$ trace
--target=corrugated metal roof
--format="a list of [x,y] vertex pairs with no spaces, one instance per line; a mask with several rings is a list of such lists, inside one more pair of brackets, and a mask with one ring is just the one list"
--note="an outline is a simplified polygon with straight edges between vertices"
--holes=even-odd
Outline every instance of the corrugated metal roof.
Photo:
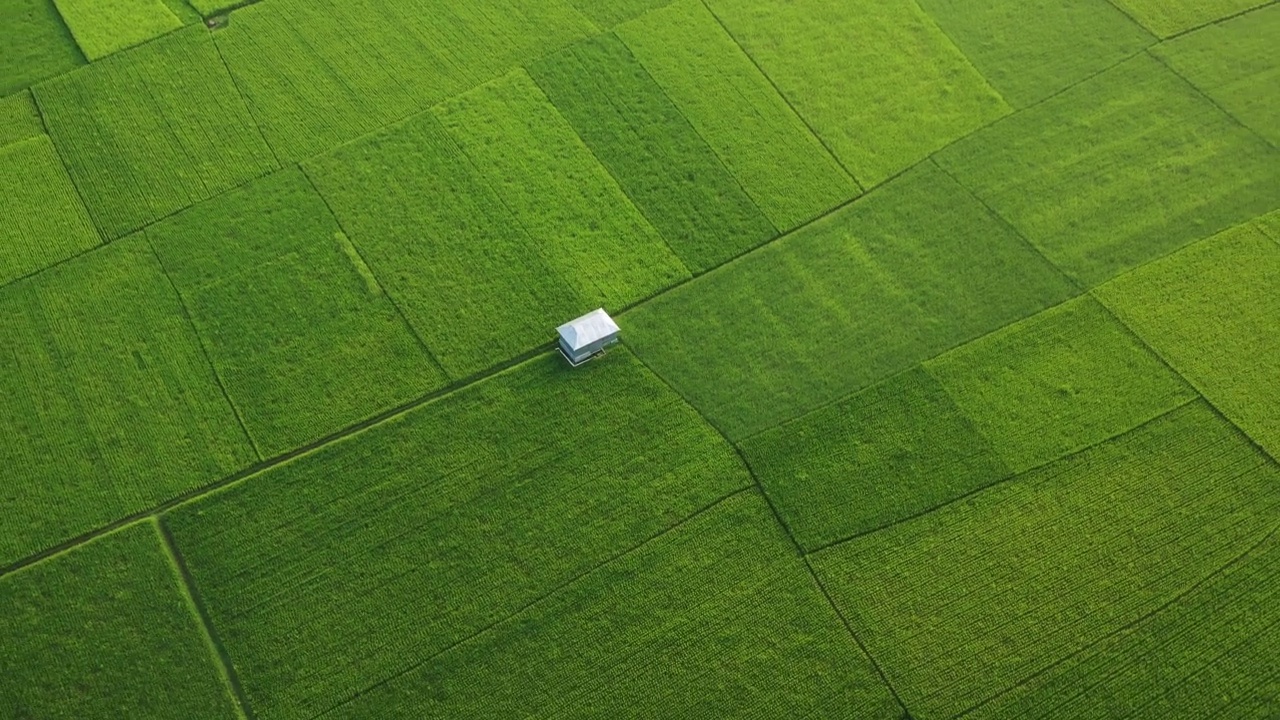
[[619,332],[620,328],[603,309],[600,308],[562,325],[557,328],[559,335],[571,350],[579,350],[601,339]]

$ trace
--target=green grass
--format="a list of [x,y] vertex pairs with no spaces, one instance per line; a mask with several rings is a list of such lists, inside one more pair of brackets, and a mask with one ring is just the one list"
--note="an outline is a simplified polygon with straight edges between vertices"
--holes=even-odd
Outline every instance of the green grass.
[[318,439],[381,411],[415,398],[445,383],[443,377],[357,255],[347,255],[345,239],[324,203],[297,169],[265,178],[193,208],[148,229],[147,234],[183,299],[213,364],[262,456],[273,456]]
[[43,122],[30,91],[24,90],[0,99],[0,147],[33,137],[44,134]]
[[1061,269],[1081,283],[1092,286],[1197,239],[1280,205],[1280,152],[1231,120],[1187,83],[1145,53],[1036,106],[966,138],[940,153],[937,161],[1011,223]]
[[1187,31],[1251,9],[1266,4],[1267,0],[1115,0],[1118,6],[1158,36],[1167,37]]
[[184,23],[160,0],[53,0],[86,59],[97,60],[122,50],[148,41],[182,27]]
[[1255,220],[1254,226],[1273,239],[1280,243],[1280,209],[1277,210]]
[[625,21],[649,11],[669,4],[673,0],[569,0],[580,12],[602,29],[607,30]]
[[711,8],[801,115],[807,120],[863,187],[876,186],[954,140],[1009,112],[1008,106],[915,2],[843,3],[830,0],[795,0],[788,2],[760,2],[756,0],[708,0]]
[[540,716],[575,717],[842,717],[852,707],[860,718],[897,719],[901,710],[790,547],[762,499],[752,492],[733,496],[629,554],[603,565],[523,612],[339,708],[334,715],[351,718],[492,717]]
[[38,135],[8,146],[0,146],[0,238],[0,284],[35,272],[98,245],[101,240],[48,136]]
[[1132,429],[1195,398],[1197,393],[1096,301],[1087,296],[1066,303],[974,341],[926,363],[926,367],[1015,472],[1021,472],[1091,446]]
[[136,524],[78,547],[37,565],[0,578],[0,646],[4,646],[4,680],[0,684],[0,708],[12,719],[73,718],[80,720],[156,717],[233,720],[239,717],[227,686],[165,548],[154,521]]
[[1073,286],[933,163],[926,163],[841,210],[727,266],[650,301],[625,315],[626,342],[733,439],[740,439],[884,379],[942,351],[1062,301],[1075,293]]
[[1273,145],[1280,146],[1280,65],[1273,48],[1280,34],[1280,7],[1272,5],[1230,20],[1210,26],[1162,44],[1153,49],[1153,53],[1211,98],[1235,118],[1265,138]]
[[434,110],[455,141],[499,195],[557,275],[578,292],[582,306],[616,308],[629,305],[689,277],[688,271],[560,114],[524,70],[519,70],[487,85],[461,95]]
[[50,132],[99,229],[109,239],[120,237],[148,223],[278,168],[225,70],[205,28],[192,26],[132,51],[110,57],[81,70],[48,81],[34,90]]
[[58,12],[52,0],[5,0],[0,6],[0,98],[50,77],[72,70],[86,61]]
[[1155,42],[1152,36],[1107,0],[998,0],[921,0],[920,4],[958,46],[995,89],[1014,107],[1026,107],[1123,60]]
[[617,33],[644,67],[713,150],[757,206],[779,230],[788,231],[860,193],[860,188],[846,173],[699,0],[680,0],[618,28]]
[[741,442],[745,457],[801,546],[808,550],[885,527],[1007,477],[1010,473],[988,442],[954,404],[940,384],[919,368]]
[[1275,457],[1280,458],[1280,395],[1274,391],[1280,381],[1280,295],[1257,289],[1280,287],[1280,247],[1250,225],[1225,232],[1123,276],[1095,291],[1099,298],[1230,419]]
[[[1124,436],[989,489],[964,502],[815,554],[814,562],[836,602],[913,713],[920,717],[949,717],[1026,681],[1148,615],[1232,561],[1274,529],[1280,505],[1280,468],[1203,403],[1194,403]],[[1134,656],[1133,662],[1162,664],[1171,658]]]
[[775,236],[777,232],[698,133],[616,35],[609,34],[576,44],[529,66],[534,79],[653,225],[660,230],[683,263],[695,273],[705,271]]
[[259,718],[307,717],[423,662],[752,481],[733,450],[686,405],[622,350],[578,370],[568,370],[558,356],[546,355],[166,515]]
[[0,289],[0,335],[11,350],[0,354],[0,443],[0,467],[5,468],[6,511],[0,515],[0,564],[11,562],[231,473],[256,459],[204,357],[169,283],[143,240],[130,237],[24,281]]

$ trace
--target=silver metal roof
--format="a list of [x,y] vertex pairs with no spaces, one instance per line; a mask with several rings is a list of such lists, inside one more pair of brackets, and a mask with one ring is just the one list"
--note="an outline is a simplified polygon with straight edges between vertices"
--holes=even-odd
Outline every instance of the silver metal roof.
[[557,328],[558,333],[567,346],[572,350],[579,350],[599,340],[618,333],[620,329],[602,307],[562,325]]

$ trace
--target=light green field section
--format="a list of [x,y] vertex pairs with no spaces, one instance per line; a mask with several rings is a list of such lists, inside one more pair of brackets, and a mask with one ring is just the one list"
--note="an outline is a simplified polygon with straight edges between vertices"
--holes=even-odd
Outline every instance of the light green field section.
[[356,3],[339,0],[272,0],[235,11],[234,22],[215,34],[216,42],[270,143],[282,159],[299,160],[309,158],[503,74],[516,66],[597,31],[593,25],[563,0],[423,0],[389,3]]
[[1268,4],[1267,0],[1114,0],[1118,6],[1156,35],[1165,38]]
[[739,718],[744,717],[842,717],[853,707],[860,718],[898,720],[902,711],[817,587],[757,493],[743,493],[726,500],[631,553],[606,564],[511,619],[336,709],[332,716],[350,718],[631,717]]
[[1116,279],[1096,291],[1097,296],[1222,412],[1274,456],[1280,458],[1280,377],[1280,294],[1268,291],[1280,287],[1280,248],[1256,228],[1244,226],[1223,233]]
[[539,247],[431,113],[424,113],[367,139],[343,147],[308,164],[307,171],[336,214],[337,220],[450,378],[460,379],[553,340],[555,325],[593,309],[581,301],[570,282],[556,271]]
[[625,314],[626,341],[643,359],[733,439],[740,439],[875,383],[954,346],[1049,307],[1076,293],[1068,281],[961,187],[929,162],[843,209],[725,267],[671,291]]
[[42,134],[11,145],[0,147],[0,280],[1,284],[35,272],[100,244],[100,238],[49,138]]
[[571,4],[603,30],[607,30],[625,21],[669,4],[673,0],[570,0]]
[[1115,64],[1156,42],[1155,38],[1107,0],[995,0],[919,0],[921,5],[991,84],[1014,107],[1026,107]]
[[815,130],[864,188],[876,186],[942,147],[1009,112],[1007,105],[917,4],[887,0],[859,3],[844,3],[831,0],[797,0],[790,2],[760,2],[756,0],[710,0],[707,4],[797,111]]
[[42,84],[35,91],[51,135],[101,232],[109,239],[120,237],[148,223],[276,169],[277,165],[222,64],[206,29],[195,25],[127,53],[112,56],[83,69]]
[[1280,147],[1280,54],[1274,50],[1280,38],[1280,6],[1273,4],[1242,16],[1198,30],[1155,47],[1152,52],[1216,102],[1228,113],[1275,145]]
[[699,134],[617,36],[610,34],[584,41],[529,66],[531,75],[586,143],[690,270],[699,274],[773,238],[778,233]]
[[619,27],[616,31],[643,66],[715,152],[752,200],[779,230],[786,232],[860,193],[860,189],[822,145],[699,0],[681,0]]
[[233,657],[258,718],[309,717],[414,667],[751,482],[732,448],[628,353],[618,352],[574,371],[551,353],[168,514],[168,518],[219,634]]
[[44,134],[44,126],[30,91],[24,90],[0,99],[0,147]]
[[144,241],[130,237],[0,291],[0,427],[0,467],[5,468],[5,512],[0,515],[0,564],[21,558],[226,475],[256,458],[220,390],[170,285]]
[[184,301],[221,380],[261,455],[270,457],[308,443],[444,385],[445,379],[357,255],[343,248],[349,245],[325,205],[297,169],[270,176],[190,209],[147,229],[147,234]]
[[97,60],[119,51],[148,41],[182,27],[183,23],[161,0],[53,0],[75,40],[87,59]]
[[741,443],[745,457],[799,544],[807,551],[898,522],[1008,477],[1009,471],[989,444],[954,404],[940,384],[919,368],[753,437]]
[[1280,208],[1254,221],[1254,226],[1273,239],[1280,243]]
[[1223,114],[1195,89],[1145,53],[1036,106],[962,140],[938,154],[937,161],[1011,223],[1065,273],[1090,287],[1119,273],[1280,205],[1280,152]]
[[1025,471],[1121,434],[1196,398],[1196,392],[1096,301],[1087,296],[1065,303],[958,348],[924,364],[1015,473]]
[[177,717],[199,720],[233,720],[238,717],[230,692],[188,598],[153,522],[140,522],[0,579],[0,645],[5,649],[0,655],[0,706],[9,718],[74,718],[78,720]]
[[436,115],[468,157],[498,194],[559,276],[578,292],[584,306],[614,309],[632,304],[690,276],[688,271],[618,185],[528,75],[522,69],[435,108]]
[[69,71],[87,62],[63,22],[52,0],[5,0],[0,6],[0,97],[6,96],[47,78]]
[[[1280,468],[1201,401],[1181,408],[1139,429],[913,521],[818,552],[813,561],[836,602],[913,714],[920,718],[950,717],[1037,676],[1163,607],[1267,536],[1275,527],[1280,505]],[[1132,662],[1160,664],[1167,657],[1132,658]]]

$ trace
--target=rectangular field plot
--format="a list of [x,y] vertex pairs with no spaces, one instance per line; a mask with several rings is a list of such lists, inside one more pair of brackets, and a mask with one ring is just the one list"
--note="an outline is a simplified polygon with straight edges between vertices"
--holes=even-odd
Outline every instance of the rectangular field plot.
[[39,86],[35,91],[52,136],[99,229],[109,239],[120,237],[150,222],[243,183],[277,167],[204,28],[196,25],[126,53],[113,56]]
[[1274,457],[1280,457],[1280,309],[1280,248],[1253,226],[1243,226],[1225,232],[1120,277],[1097,290],[1096,295],[1210,401]]
[[838,605],[909,708],[919,717],[950,717],[1037,677],[1153,612],[1225,566],[1274,531],[1280,506],[1280,468],[1202,401],[1187,405],[1127,434],[984,491],[963,502],[814,554],[814,563]]
[[166,516],[259,718],[306,718],[407,671],[751,482],[736,453],[681,400],[623,350],[573,371],[556,355],[545,355],[170,513]]
[[9,718],[74,718],[81,720],[172,717],[199,720],[234,720],[240,716],[216,659],[154,522],[146,520],[0,578],[0,647],[4,647],[4,682],[0,684],[0,706]]
[[1197,397],[1193,390],[1095,300],[1083,296],[957,348],[924,365],[970,418],[1012,470],[1019,473],[1128,431]]
[[740,439],[884,379],[942,351],[1055,304],[1076,293],[1068,281],[953,180],[927,162],[883,188],[777,242],[625,313],[626,341],[658,372],[734,439]]
[[915,2],[844,3],[827,0],[799,0],[763,3],[756,0],[708,0],[709,7],[843,163],[863,187],[871,188],[923,159],[931,153],[1010,111],[1007,105]]
[[800,545],[808,550],[892,524],[1006,478],[1010,473],[992,448],[933,378],[918,368],[741,442],[745,457]]
[[759,495],[751,492],[733,496],[636,550],[598,568],[525,611],[336,708],[331,716],[348,718],[651,717],[743,718],[843,717],[854,707],[858,718],[897,720],[902,711],[805,569]]
[[101,240],[48,136],[38,135],[14,144],[0,147],[0,284],[31,274],[100,244]]
[[0,99],[0,147],[44,134],[44,127],[33,97],[29,91],[24,90]]
[[296,168],[253,182],[148,228],[146,232],[185,303],[214,366],[261,454],[269,457],[316,440],[381,411],[403,403],[443,384],[445,379],[343,235],[322,200]]
[[0,428],[0,467],[5,468],[5,512],[0,513],[0,565],[11,562],[221,477],[256,459],[206,360],[172,288],[145,242],[137,237],[125,239],[0,290]]
[[995,0],[920,0],[920,4],[934,19],[992,85],[1015,107],[1028,106],[1121,61],[1155,42],[1155,38],[1107,0]]
[[521,69],[492,83],[463,94],[433,109],[451,136],[498,194],[560,277],[578,292],[584,307],[623,308],[690,276],[688,271],[671,250],[528,75]]
[[155,38],[182,27],[183,23],[161,0],[54,0],[59,12],[86,58],[92,61]]
[[846,173],[699,0],[682,0],[623,25],[616,31],[631,51],[714,151],[758,207],[780,231],[787,231],[860,193],[860,188]]
[[1280,206],[1280,152],[1226,116],[1186,82],[1145,53],[1044,102],[966,138],[938,154],[937,161],[1011,223],[1057,265],[1081,283],[1092,286],[1195,240]]
[[653,225],[658,228],[687,267],[696,275],[774,237],[778,232],[747,195],[722,162],[621,41],[613,33],[576,44],[529,67],[534,79]]
[[60,16],[52,0],[8,0],[0,5],[0,97],[6,96],[47,78],[72,70],[86,61]]
[[1115,0],[1117,5],[1159,37],[1169,37],[1266,4],[1268,0]]

